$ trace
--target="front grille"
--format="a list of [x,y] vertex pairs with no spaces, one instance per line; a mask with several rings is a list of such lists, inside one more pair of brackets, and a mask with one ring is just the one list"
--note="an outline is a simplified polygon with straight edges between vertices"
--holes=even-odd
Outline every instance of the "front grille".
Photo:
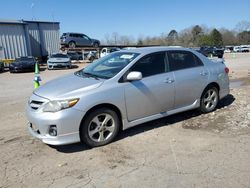
[[35,110],[36,110],[44,103],[42,101],[38,101],[32,100],[30,103],[30,107]]

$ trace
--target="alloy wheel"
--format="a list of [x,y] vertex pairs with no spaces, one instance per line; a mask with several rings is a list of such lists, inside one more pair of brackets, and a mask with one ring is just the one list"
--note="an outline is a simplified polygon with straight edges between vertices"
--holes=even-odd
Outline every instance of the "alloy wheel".
[[204,107],[205,107],[207,111],[212,111],[216,106],[218,102],[218,96],[217,92],[213,89],[209,89],[209,91],[208,89],[204,96],[203,103],[204,103]]
[[115,121],[113,117],[109,114],[107,113],[103,113],[95,116],[90,122],[88,128],[88,134],[90,139],[95,142],[103,142],[107,140],[111,137],[115,130]]

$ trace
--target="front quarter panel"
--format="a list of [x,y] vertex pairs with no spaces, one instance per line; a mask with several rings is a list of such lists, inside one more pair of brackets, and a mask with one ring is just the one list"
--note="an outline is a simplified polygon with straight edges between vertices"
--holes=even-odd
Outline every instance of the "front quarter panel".
[[110,104],[115,106],[120,110],[122,117],[122,119],[126,117],[125,101],[124,96],[124,89],[121,84],[117,83],[114,84],[110,83],[105,84],[105,83],[100,87],[95,89],[85,94],[84,96],[80,97],[80,99],[78,103],[72,108],[86,112],[90,110],[92,108],[98,105],[103,104]]

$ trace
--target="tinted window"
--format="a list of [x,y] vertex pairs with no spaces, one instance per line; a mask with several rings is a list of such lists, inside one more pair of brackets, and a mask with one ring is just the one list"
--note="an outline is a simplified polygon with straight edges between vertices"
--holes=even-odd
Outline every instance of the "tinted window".
[[72,33],[68,36],[73,37],[79,37],[79,34],[72,34]]
[[67,58],[69,57],[65,54],[55,54],[51,55],[51,58]]
[[202,63],[200,59],[192,53],[187,51],[169,51],[168,54],[168,59],[171,72],[172,71],[178,70],[195,67],[200,66],[202,66]]
[[156,54],[151,54],[146,56],[141,59],[134,65],[130,71],[137,71],[141,72],[143,77],[151,76],[157,74],[164,73],[165,71],[165,53],[154,53]]

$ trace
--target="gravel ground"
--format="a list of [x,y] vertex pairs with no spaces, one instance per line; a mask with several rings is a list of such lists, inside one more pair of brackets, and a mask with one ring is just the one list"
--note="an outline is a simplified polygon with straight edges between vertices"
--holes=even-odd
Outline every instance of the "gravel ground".
[[[88,149],[84,145],[78,144],[56,147],[50,147],[33,138],[27,131],[27,122],[24,112],[24,106],[33,89],[33,73],[12,74],[8,72],[0,74],[0,166],[0,187],[104,187],[233,187],[250,187],[250,98],[250,53],[247,54],[237,54],[235,58],[232,54],[226,54],[225,59],[230,70],[230,77],[232,81],[231,94],[220,102],[216,111],[208,114],[201,114],[195,110],[186,112],[143,124],[120,133],[116,141],[106,146],[92,149]],[[42,84],[61,75],[68,74],[86,65],[79,65],[70,70],[41,71]]]

